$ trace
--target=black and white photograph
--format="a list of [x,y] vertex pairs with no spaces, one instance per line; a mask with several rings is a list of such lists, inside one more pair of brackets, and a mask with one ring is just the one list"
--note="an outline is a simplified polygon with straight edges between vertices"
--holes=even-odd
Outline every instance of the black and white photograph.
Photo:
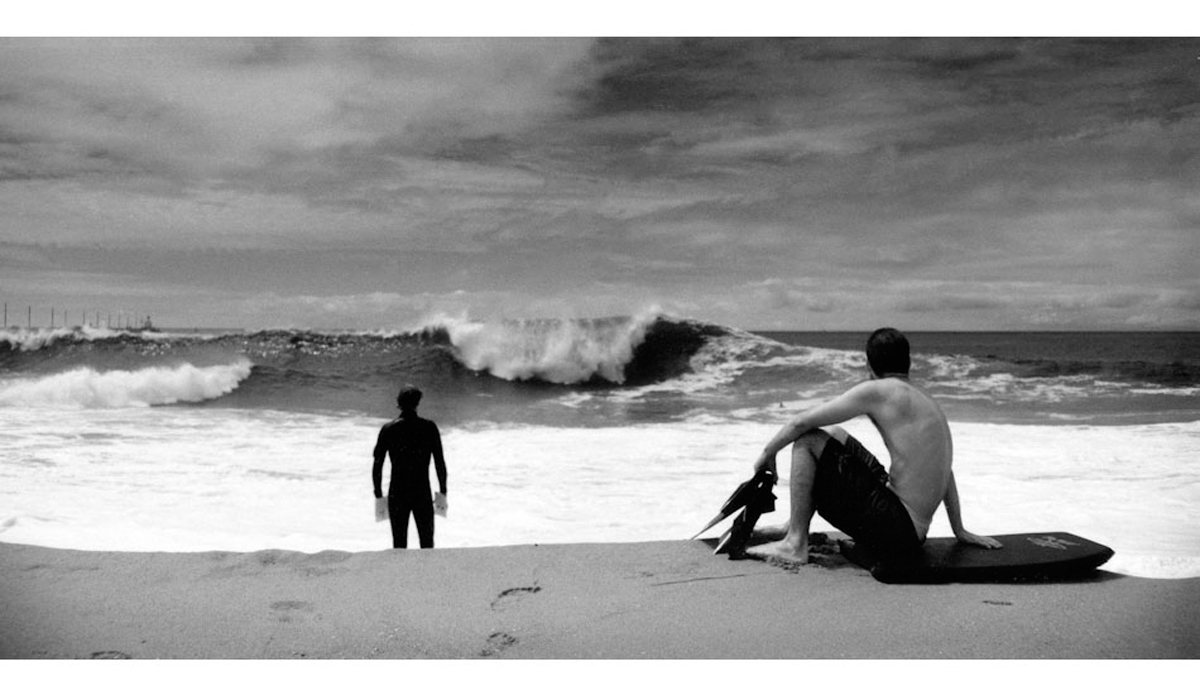
[[645,660],[1193,660],[1200,656],[1200,39],[1167,24],[1162,35],[1122,35],[1119,21],[1093,32],[986,25],[817,25],[759,17],[748,36],[739,23],[616,25],[596,24],[407,24],[396,16],[323,31],[318,14],[299,26],[174,19],[162,26],[38,24],[0,39],[0,657],[21,661],[161,660]]

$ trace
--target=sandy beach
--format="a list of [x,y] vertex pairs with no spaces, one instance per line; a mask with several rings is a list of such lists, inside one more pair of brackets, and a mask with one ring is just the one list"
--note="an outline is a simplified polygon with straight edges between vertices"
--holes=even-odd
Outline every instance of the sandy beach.
[[902,586],[877,583],[868,573],[835,555],[817,556],[819,564],[797,569],[713,555],[704,541],[618,544],[533,545],[425,551],[329,552],[310,554],[287,551],[180,553],[90,552],[0,543],[0,658],[17,659],[817,659],[829,658],[1192,659],[1200,656],[1200,579],[1164,580],[1135,578],[1101,571],[1077,582]]

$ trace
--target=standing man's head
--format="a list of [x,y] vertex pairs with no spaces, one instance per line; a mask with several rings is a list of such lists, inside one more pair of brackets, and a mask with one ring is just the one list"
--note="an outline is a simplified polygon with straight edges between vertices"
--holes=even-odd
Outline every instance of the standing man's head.
[[872,373],[877,377],[882,377],[886,375],[908,375],[910,368],[910,351],[909,344],[905,336],[899,331],[893,328],[880,328],[871,335],[866,344],[866,356]]
[[419,404],[423,394],[418,388],[412,385],[406,385],[400,391],[397,397],[397,404],[401,411],[406,412],[415,412]]

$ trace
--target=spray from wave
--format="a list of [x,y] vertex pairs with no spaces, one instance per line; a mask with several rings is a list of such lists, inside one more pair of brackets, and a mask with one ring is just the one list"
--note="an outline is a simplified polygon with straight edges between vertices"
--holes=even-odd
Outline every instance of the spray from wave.
[[156,331],[128,330],[86,326],[72,328],[64,327],[48,329],[43,328],[10,330],[0,330],[0,352],[33,352],[69,344],[127,340],[152,341],[166,341],[178,336],[168,333]]
[[458,361],[470,371],[487,373],[505,381],[536,382],[563,385],[624,385],[649,383],[676,376],[691,369],[690,360],[709,340],[728,334],[722,327],[648,312],[639,316],[592,319],[542,319],[512,320],[484,323],[463,319],[439,318],[422,329],[423,334],[436,333],[444,334]]
[[491,324],[471,323],[453,323],[446,326],[452,343],[459,351],[463,363],[472,370],[485,371],[505,380],[538,380],[561,384],[585,382],[596,377],[617,384],[625,382],[625,367],[633,358],[635,349],[643,342],[652,319],[570,320],[546,320],[509,321]]
[[250,375],[252,366],[249,360],[242,359],[232,364],[206,367],[197,367],[187,363],[171,367],[152,367],[128,371],[123,370],[99,371],[90,367],[82,367],[44,377],[16,379],[0,383],[0,406],[15,406],[30,407],[47,406],[89,408],[108,408],[165,405],[182,402],[201,402],[229,394]]

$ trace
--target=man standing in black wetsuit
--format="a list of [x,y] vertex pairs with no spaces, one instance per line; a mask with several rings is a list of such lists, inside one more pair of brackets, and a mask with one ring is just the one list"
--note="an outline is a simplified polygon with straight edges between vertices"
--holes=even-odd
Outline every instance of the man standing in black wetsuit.
[[388,495],[388,510],[392,531],[394,548],[407,548],[408,517],[411,512],[416,524],[421,548],[432,548],[434,544],[434,507],[429,482],[428,467],[431,455],[434,461],[441,495],[447,495],[447,471],[444,459],[439,431],[435,423],[418,416],[416,411],[423,393],[419,389],[410,385],[402,388],[396,400],[401,412],[397,418],[382,427],[375,447],[372,475],[375,499],[382,498],[382,470],[385,454],[391,458],[391,477]]

